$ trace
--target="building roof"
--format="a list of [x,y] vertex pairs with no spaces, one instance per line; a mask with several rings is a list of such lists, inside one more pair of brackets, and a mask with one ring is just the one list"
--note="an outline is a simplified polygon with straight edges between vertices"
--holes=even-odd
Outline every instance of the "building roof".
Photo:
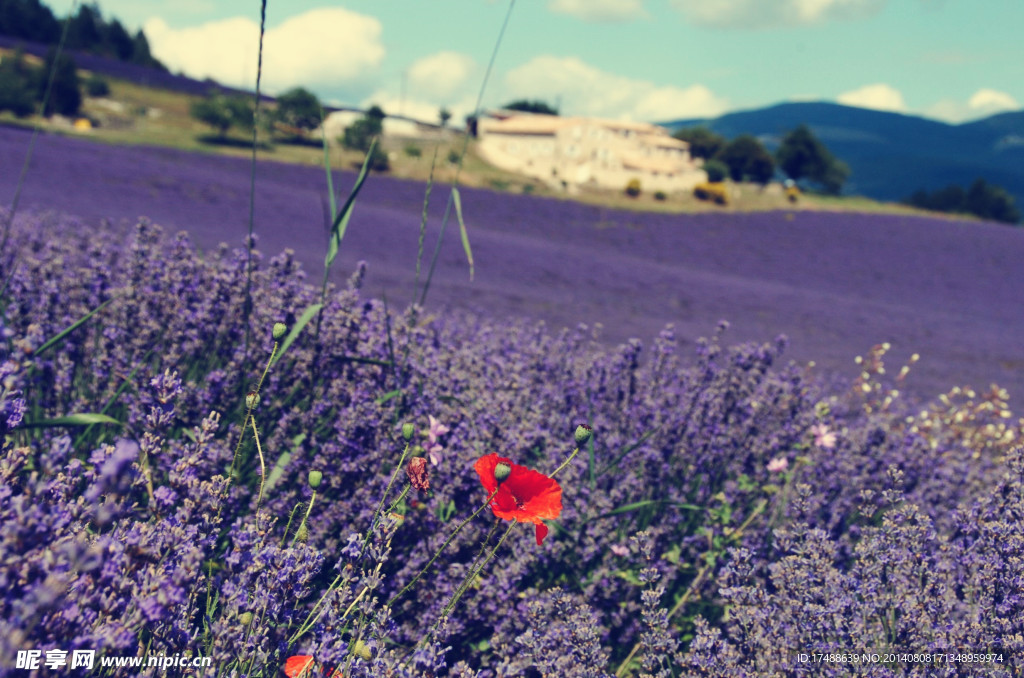
[[686,142],[669,136],[655,135],[644,135],[637,138],[638,142],[643,145],[647,146],[651,146],[659,148],[670,148],[674,149],[687,150],[690,145]]
[[488,120],[481,120],[479,124],[479,132],[484,133],[529,134],[554,134],[557,130],[575,123],[573,119],[550,115],[534,114],[524,114],[496,121]]

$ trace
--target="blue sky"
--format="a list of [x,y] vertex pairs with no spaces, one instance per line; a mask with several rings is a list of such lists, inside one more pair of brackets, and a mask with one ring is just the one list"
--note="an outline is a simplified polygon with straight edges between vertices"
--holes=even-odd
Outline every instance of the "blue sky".
[[[1024,2],[1020,0],[517,0],[483,102],[486,108],[524,97],[559,103],[564,114],[656,121],[708,116],[795,100],[821,100],[908,113],[955,123],[1021,107],[1024,97]],[[434,120],[441,105],[450,108],[458,120],[473,109],[488,60],[509,4],[507,0],[268,0],[264,64],[264,88],[274,94],[302,84],[329,103],[351,105],[381,104],[385,111]],[[227,85],[253,87],[260,0],[104,0],[99,4],[104,15],[145,30],[154,53],[172,69],[194,77],[212,77]],[[71,6],[51,5],[60,16]]]

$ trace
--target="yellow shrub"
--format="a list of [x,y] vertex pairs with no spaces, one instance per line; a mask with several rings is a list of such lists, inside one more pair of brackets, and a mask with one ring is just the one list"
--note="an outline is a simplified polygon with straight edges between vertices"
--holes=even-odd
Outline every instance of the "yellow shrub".
[[625,193],[631,197],[636,197],[640,195],[641,191],[641,183],[639,179],[634,178],[629,180],[625,189]]
[[720,205],[725,205],[729,203],[728,193],[725,184],[719,182],[713,183],[703,182],[694,187],[694,194],[698,199],[710,201]]

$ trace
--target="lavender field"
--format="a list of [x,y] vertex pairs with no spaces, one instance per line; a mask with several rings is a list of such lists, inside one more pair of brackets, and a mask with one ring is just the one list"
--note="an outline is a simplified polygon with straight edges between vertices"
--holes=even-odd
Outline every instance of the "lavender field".
[[[427,306],[410,305],[424,186],[373,176],[361,192],[324,300],[316,283],[324,271],[323,170],[259,163],[256,195],[257,270],[247,283],[248,164],[244,161],[41,137],[3,261],[0,535],[0,675],[68,675],[68,669],[15,667],[32,652],[95,650],[94,675],[299,676],[903,676],[1018,675],[1024,654],[1024,452],[1018,399],[1024,391],[1020,268],[1024,233],[1006,227],[918,218],[812,213],[655,216],[463,189],[477,275],[471,283],[456,229],[450,230]],[[0,128],[0,184],[10,194],[27,144],[26,133]],[[207,668],[115,668],[101,658],[211,657]],[[426,248],[432,249],[447,192],[435,186]],[[899,368],[913,352],[922,354],[906,377]],[[337,174],[344,193],[354,177]]]
[[[824,370],[852,378],[858,373],[852,359],[880,342],[891,342],[896,362],[918,353],[922,357],[905,385],[908,393],[927,399],[954,386],[985,388],[994,381],[1019,398],[1024,389],[1024,318],[1018,294],[1024,287],[1024,231],[994,224],[899,216],[796,212],[677,216],[622,212],[568,202],[463,188],[463,203],[476,263],[476,279],[470,282],[456,227],[448,230],[427,308],[471,308],[493,316],[544,320],[553,331],[582,323],[603,325],[600,337],[609,346],[635,337],[648,342],[669,322],[686,343],[708,334],[721,319],[731,322],[730,341],[766,341],[785,333],[790,340],[787,359],[816,362]],[[213,250],[221,242],[239,246],[248,229],[249,161],[168,150],[104,146],[46,135],[40,138],[21,201],[28,210],[55,210],[77,216],[90,227],[108,219],[125,238],[141,215],[173,234],[185,229],[201,250]],[[366,293],[403,306],[413,298],[415,259],[425,185],[373,175],[361,194],[332,279],[341,283],[359,260],[368,262]],[[315,281],[322,275],[326,237],[322,205],[327,189],[323,169],[261,162],[258,169],[255,228],[261,250],[271,256],[289,247]],[[4,195],[13,195],[29,133],[0,127],[0,187]],[[447,187],[437,186],[433,193],[427,242],[432,251],[447,198]],[[351,188],[355,174],[336,172],[335,184],[344,195]]]

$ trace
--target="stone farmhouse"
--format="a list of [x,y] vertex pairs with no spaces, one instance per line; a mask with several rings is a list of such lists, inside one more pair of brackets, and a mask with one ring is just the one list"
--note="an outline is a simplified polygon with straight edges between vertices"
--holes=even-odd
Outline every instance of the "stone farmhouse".
[[623,190],[631,179],[639,179],[643,191],[688,191],[708,178],[690,155],[687,143],[671,137],[665,129],[654,124],[513,112],[493,112],[490,117],[480,119],[477,129],[479,141],[477,151],[483,159],[499,168],[529,176],[571,191],[587,186]]

